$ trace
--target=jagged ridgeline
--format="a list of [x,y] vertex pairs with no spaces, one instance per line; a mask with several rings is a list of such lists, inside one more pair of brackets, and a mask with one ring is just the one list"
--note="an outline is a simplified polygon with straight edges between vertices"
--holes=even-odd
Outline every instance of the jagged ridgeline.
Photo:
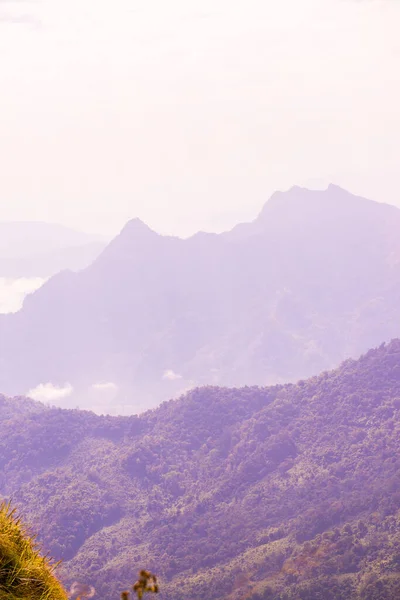
[[35,542],[27,533],[19,520],[7,504],[1,504],[0,509],[0,600],[67,600],[67,595],[53,573],[54,568],[48,558],[42,556]]

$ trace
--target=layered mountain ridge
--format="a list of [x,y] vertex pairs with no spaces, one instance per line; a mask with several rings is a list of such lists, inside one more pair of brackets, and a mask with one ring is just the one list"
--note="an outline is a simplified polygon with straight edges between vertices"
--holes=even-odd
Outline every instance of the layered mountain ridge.
[[250,383],[261,385],[294,380],[333,367],[346,357],[357,357],[368,348],[400,334],[400,211],[394,207],[356,197],[334,185],[321,192],[296,187],[273,195],[254,222],[236,226],[232,231],[217,235],[200,233],[187,239],[158,235],[138,219],[132,220],[89,267],[80,273],[60,273],[27,299],[21,312],[0,319],[0,389],[9,394],[21,394],[48,382],[60,386],[69,384],[74,393],[63,401],[65,405],[95,407],[92,390],[107,385],[116,392],[105,409],[130,414],[197,385],[208,384],[236,386]]
[[0,278],[49,277],[64,269],[79,270],[88,266],[99,255],[106,245],[106,237],[83,233],[58,224],[27,221],[29,222],[0,222]]

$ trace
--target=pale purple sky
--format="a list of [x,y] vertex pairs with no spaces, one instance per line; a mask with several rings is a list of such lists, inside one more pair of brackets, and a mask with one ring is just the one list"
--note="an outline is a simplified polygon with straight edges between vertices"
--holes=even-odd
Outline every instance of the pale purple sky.
[[398,171],[400,136],[400,0],[113,0],[0,0],[0,220],[43,220],[60,222],[90,231],[114,233],[131,217],[139,216],[159,232],[187,235],[201,228],[217,231],[254,217],[273,190],[299,185],[324,185],[331,181],[362,195],[400,205],[400,177]]

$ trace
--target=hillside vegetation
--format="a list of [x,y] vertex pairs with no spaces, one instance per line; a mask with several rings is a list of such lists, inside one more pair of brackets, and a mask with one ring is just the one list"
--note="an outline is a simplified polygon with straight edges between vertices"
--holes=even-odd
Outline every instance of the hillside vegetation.
[[340,368],[294,385],[233,389],[202,387],[139,417],[98,417],[91,413],[48,408],[32,403],[3,398],[0,402],[0,492],[13,498],[52,556],[63,560],[62,577],[67,586],[74,580],[95,586],[99,600],[108,600],[129,587],[137,571],[144,566],[158,573],[164,600],[230,600],[246,598],[253,600],[393,600],[400,596],[400,340],[367,352],[359,361],[347,360]]
[[67,596],[53,573],[53,569],[49,561],[41,556],[35,543],[23,529],[20,522],[6,504],[1,504],[0,509],[0,600],[66,600]]
[[354,196],[332,185],[326,191],[313,191],[297,188],[273,195],[256,220],[219,235],[200,233],[186,240],[159,235],[138,220],[131,220],[94,263],[80,273],[63,272],[48,281],[39,291],[27,298],[23,310],[15,315],[0,315],[0,389],[9,395],[24,394],[46,381],[62,387],[69,381],[74,391],[59,401],[65,407],[103,408],[121,414],[133,414],[193,387],[208,384],[238,387],[247,384],[265,385],[298,380],[337,366],[344,358],[357,357],[368,349],[400,334],[400,209]]

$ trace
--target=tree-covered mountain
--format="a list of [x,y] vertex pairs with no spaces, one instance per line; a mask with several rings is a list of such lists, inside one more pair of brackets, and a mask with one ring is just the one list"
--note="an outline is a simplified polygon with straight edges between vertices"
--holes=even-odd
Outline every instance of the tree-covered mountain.
[[22,399],[0,398],[0,494],[12,498],[47,550],[57,559],[63,559],[62,575],[66,584],[75,581],[96,586],[98,600],[109,600],[130,583],[139,568],[145,566],[158,573],[164,600],[230,600],[246,598],[253,600],[396,600],[400,592],[400,339],[364,354],[358,361],[348,360],[338,369],[298,383],[264,388],[250,387],[235,389],[204,387],[137,417],[100,417],[88,412],[50,408]]
[[91,266],[79,273],[62,272],[27,299],[22,312],[0,318],[0,389],[9,395],[22,394],[47,381],[59,386],[69,382],[75,391],[65,402],[72,406],[93,406],[96,400],[86,400],[103,386],[114,391],[107,408],[130,414],[197,385],[209,384],[239,386],[249,383],[264,385],[296,380],[338,365],[344,358],[353,357],[400,334],[400,209],[356,197],[332,185],[324,192],[296,188],[272,196],[255,222],[241,225],[222,235],[200,233],[186,240],[156,234],[139,220],[132,220]]

